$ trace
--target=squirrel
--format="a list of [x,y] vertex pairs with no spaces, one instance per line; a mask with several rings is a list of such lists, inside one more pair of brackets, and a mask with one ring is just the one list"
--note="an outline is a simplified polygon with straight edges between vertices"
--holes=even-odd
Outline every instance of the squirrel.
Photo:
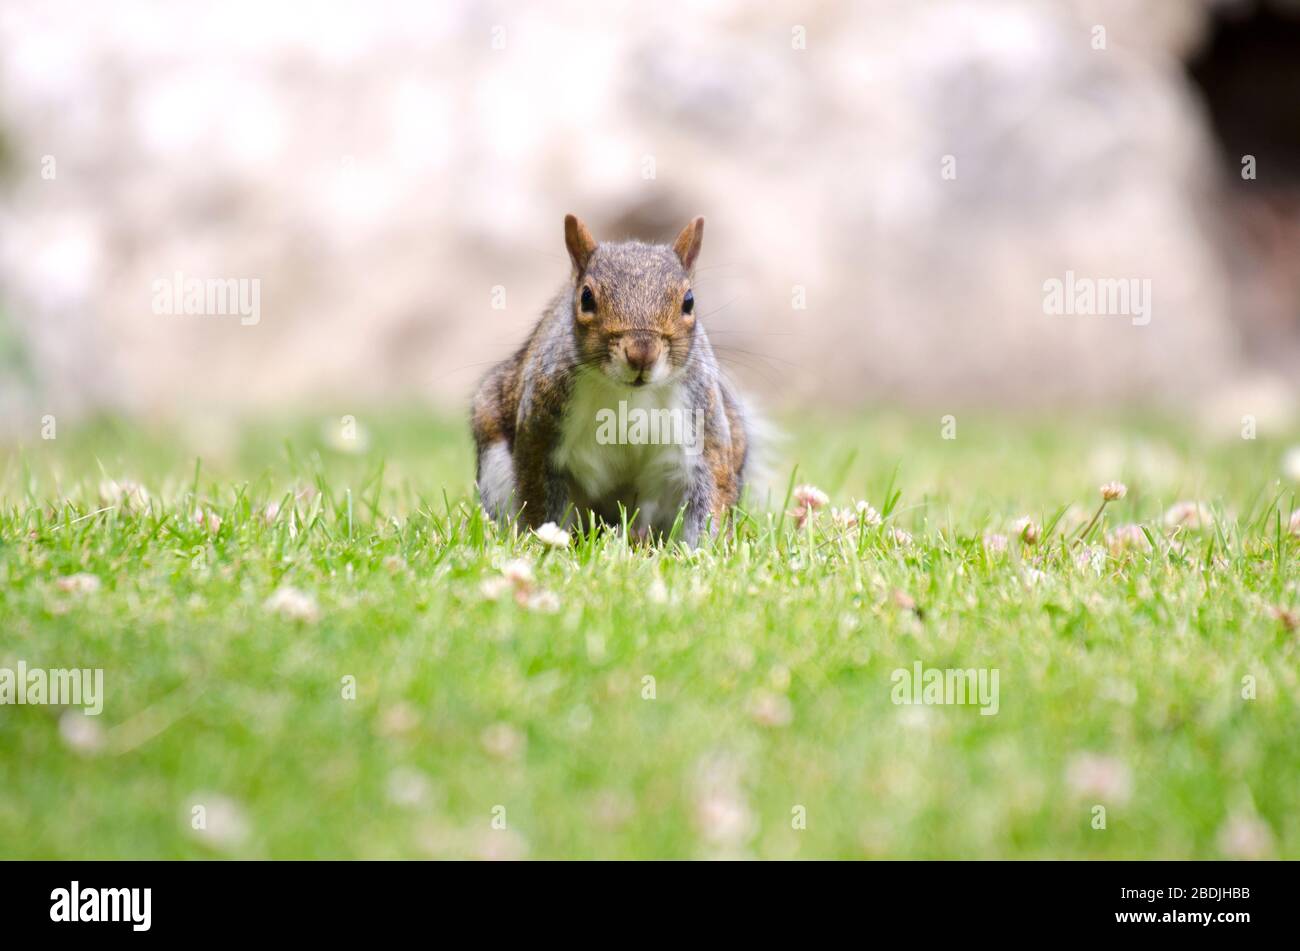
[[556,295],[520,350],[487,373],[472,400],[472,426],[477,452],[477,484],[483,506],[492,517],[535,529],[546,523],[585,525],[590,513],[612,527],[621,524],[620,504],[637,536],[667,536],[681,517],[681,539],[694,548],[706,532],[717,533],[728,510],[740,500],[751,454],[751,429],[741,397],[723,376],[695,308],[692,279],[703,236],[704,218],[694,217],[670,246],[632,241],[596,243],[586,225],[571,213],[564,220],[565,242],[572,265],[570,280]]

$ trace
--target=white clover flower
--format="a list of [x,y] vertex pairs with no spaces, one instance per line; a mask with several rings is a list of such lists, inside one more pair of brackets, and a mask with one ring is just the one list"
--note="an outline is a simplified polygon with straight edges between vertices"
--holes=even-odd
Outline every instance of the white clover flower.
[[1300,508],[1291,513],[1289,520],[1289,533],[1296,536],[1300,536]]
[[1117,481],[1110,481],[1099,487],[1099,489],[1102,499],[1107,502],[1121,499],[1125,497],[1127,493],[1127,488],[1125,484]]
[[530,849],[529,841],[512,827],[503,829],[486,829],[477,836],[470,847],[469,854],[478,860],[488,862],[521,861],[528,856]]
[[1075,754],[1067,763],[1065,778],[1067,786],[1076,797],[1084,799],[1094,798],[1103,800],[1109,804],[1121,805],[1128,802],[1132,792],[1132,774],[1126,764],[1117,758],[1099,754],[1087,752]]
[[320,613],[315,598],[291,586],[282,586],[273,593],[264,604],[265,609],[292,621],[314,622],[319,619]]
[[705,793],[695,800],[695,821],[701,835],[711,844],[722,847],[735,847],[750,838],[755,823],[746,799],[739,793],[730,790]]
[[810,484],[802,484],[794,488],[792,496],[797,506],[788,513],[795,521],[796,528],[800,529],[804,528],[815,513],[829,502],[829,497],[823,492]]
[[545,613],[552,613],[559,610],[560,602],[557,596],[548,591],[537,589],[533,570],[531,565],[523,559],[513,559],[502,566],[500,575],[489,578],[482,582],[480,589],[484,597],[490,600],[496,600],[506,593],[513,593],[515,602],[521,607]]
[[485,599],[494,601],[499,599],[502,595],[513,590],[513,583],[507,578],[499,575],[485,579],[480,586],[480,592]]
[[998,533],[986,533],[983,538],[983,544],[986,550],[992,554],[999,554],[1005,552],[1008,547],[1008,540],[1005,535]]
[[133,511],[142,512],[148,510],[150,503],[149,494],[140,483],[130,480],[104,480],[99,487],[99,493],[102,505],[118,507],[125,511]]
[[504,564],[501,569],[503,577],[516,587],[524,587],[531,586],[535,580],[531,565],[524,559],[514,559]]
[[1030,545],[1036,544],[1041,538],[1041,527],[1030,516],[1025,516],[1016,520],[1013,524],[1013,529],[1023,542]]
[[243,807],[228,796],[211,792],[194,794],[187,805],[182,817],[186,830],[199,841],[210,847],[224,851],[237,850],[249,839],[250,829]]
[[518,757],[523,751],[526,745],[526,736],[512,725],[505,722],[499,722],[484,729],[480,738],[485,751],[495,758],[500,759],[513,759]]
[[418,710],[412,705],[403,701],[399,701],[382,710],[374,731],[381,736],[397,736],[407,734],[419,726],[420,718]]
[[1146,534],[1139,525],[1130,523],[1118,527],[1106,536],[1106,540],[1108,547],[1117,554],[1126,550],[1148,551],[1152,547]]
[[95,575],[87,573],[78,573],[62,577],[56,580],[56,587],[61,591],[76,594],[89,594],[98,591],[101,586],[100,579]]
[[1168,509],[1164,515],[1164,523],[1168,528],[1184,527],[1194,530],[1200,529],[1212,523],[1213,517],[1209,507],[1202,502],[1184,500],[1176,503]]
[[752,719],[761,726],[774,727],[785,727],[793,720],[793,709],[789,699],[781,694],[762,690],[756,692],[750,699],[748,711]]
[[830,512],[832,520],[839,526],[848,529],[879,526],[882,521],[880,513],[865,501],[857,501],[852,508],[831,508]]
[[529,595],[523,599],[524,606],[530,610],[542,613],[555,613],[562,607],[558,596],[549,591],[542,590]]
[[407,767],[397,767],[388,775],[387,790],[388,800],[396,806],[414,807],[422,805],[430,798],[432,786],[427,776],[420,771]]
[[882,518],[880,514],[875,508],[865,501],[858,501],[855,506],[858,513],[859,518],[863,525],[870,526],[877,526],[881,524]]
[[664,604],[668,602],[670,597],[668,589],[662,578],[656,576],[652,581],[647,591],[647,597],[652,603],[659,604]]
[[793,491],[793,497],[797,503],[810,509],[817,510],[828,504],[829,496],[815,486],[808,484],[802,484],[795,487]]
[[1268,824],[1252,813],[1232,815],[1224,824],[1219,831],[1217,838],[1219,849],[1226,856],[1233,859],[1258,860],[1270,858],[1273,853],[1273,834]]
[[71,749],[80,753],[96,753],[105,746],[105,732],[95,719],[80,710],[68,709],[59,718],[59,731],[62,741]]
[[570,534],[552,522],[548,522],[535,529],[534,534],[545,545],[552,548],[563,548],[569,546],[571,539]]
[[831,520],[837,526],[843,529],[848,530],[856,528],[860,522],[856,512],[849,509],[832,508],[830,511]]
[[758,824],[743,782],[743,764],[724,754],[715,754],[704,758],[696,764],[691,796],[693,819],[696,830],[705,843],[716,848],[733,850],[742,847],[758,830]]

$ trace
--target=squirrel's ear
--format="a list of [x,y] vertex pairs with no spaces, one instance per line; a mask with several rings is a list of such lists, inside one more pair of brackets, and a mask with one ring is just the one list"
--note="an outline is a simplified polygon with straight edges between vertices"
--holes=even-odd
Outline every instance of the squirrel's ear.
[[673,245],[673,249],[685,269],[689,272],[692,268],[701,248],[704,225],[704,217],[696,217],[679,233]]
[[565,216],[565,239],[567,248],[577,273],[580,274],[584,271],[589,260],[596,247],[596,243],[586,225],[572,213]]

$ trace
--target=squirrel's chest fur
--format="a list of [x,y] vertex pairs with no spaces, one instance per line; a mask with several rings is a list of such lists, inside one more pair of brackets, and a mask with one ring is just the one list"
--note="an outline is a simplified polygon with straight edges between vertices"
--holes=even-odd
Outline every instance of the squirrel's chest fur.
[[667,532],[684,502],[699,453],[692,453],[694,416],[681,386],[672,384],[634,388],[618,385],[599,372],[584,372],[575,380],[551,462],[567,477],[577,500],[610,521],[617,521],[620,502],[630,515],[639,509],[638,524]]

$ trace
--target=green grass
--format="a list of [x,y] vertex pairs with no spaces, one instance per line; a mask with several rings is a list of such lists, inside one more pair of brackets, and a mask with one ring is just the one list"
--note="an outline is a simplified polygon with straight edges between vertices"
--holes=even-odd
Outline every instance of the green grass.
[[[1170,423],[961,419],[958,439],[941,440],[938,420],[821,421],[779,447],[775,482],[783,496],[793,468],[843,506],[862,498],[887,514],[882,528],[838,528],[825,511],[800,531],[781,500],[752,507],[735,534],[700,549],[629,547],[617,533],[580,537],[565,551],[494,529],[473,504],[471,454],[462,423],[413,414],[373,413],[359,442],[334,449],[316,420],[161,431],[106,421],[0,452],[0,666],[104,668],[106,706],[88,732],[74,714],[46,706],[0,706],[0,857],[699,857],[1211,857],[1252,853],[1300,858],[1300,700],[1295,633],[1271,609],[1300,610],[1300,540],[1287,532],[1296,499],[1278,463],[1290,439],[1212,441]],[[997,668],[1000,711],[983,717],[976,706],[895,706],[891,673],[919,661],[934,668]],[[1126,481],[1128,497],[1107,507],[1090,543],[1123,522],[1144,524],[1155,548],[1106,551],[1083,567],[1067,538],[1097,506],[1099,481]],[[483,592],[510,559],[526,559],[559,608],[542,611]],[[1167,529],[1162,513],[1181,498],[1206,501],[1214,519],[1202,528]],[[282,585],[314,598],[319,617],[297,622],[265,607]],[[101,481],[136,479],[149,491],[149,507],[104,507]],[[1024,514],[1055,530],[1037,546],[1022,545],[1008,526]],[[100,579],[98,591],[63,591],[58,579],[85,572]],[[216,533],[191,519],[197,507],[221,517]],[[989,531],[1012,537],[1001,555],[983,543]],[[194,804],[208,808],[207,832],[191,830]],[[1106,806],[1106,829],[1092,828],[1095,805]],[[1245,676],[1255,678],[1256,699],[1242,699]],[[343,678],[355,677],[356,699],[343,698]],[[491,827],[501,805],[507,829]]]

